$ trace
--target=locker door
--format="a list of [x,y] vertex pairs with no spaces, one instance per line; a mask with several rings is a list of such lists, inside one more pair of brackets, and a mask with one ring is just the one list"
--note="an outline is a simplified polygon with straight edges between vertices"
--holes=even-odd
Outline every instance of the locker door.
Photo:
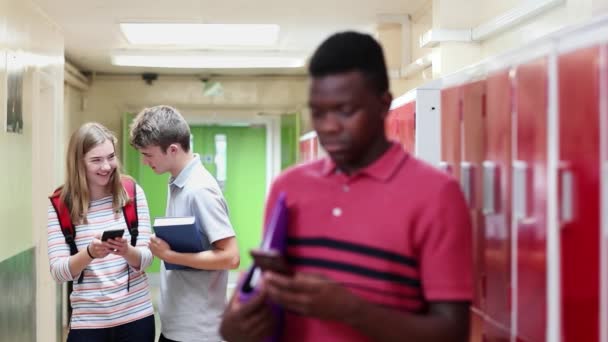
[[403,128],[402,143],[406,151],[410,153],[414,154],[415,150],[415,131],[416,127],[415,118],[416,113],[415,110],[416,106],[416,102],[412,101],[403,107]]
[[517,67],[515,75],[515,122],[516,138],[513,159],[513,196],[512,216],[517,249],[516,256],[517,278],[516,289],[517,297],[516,322],[517,326],[516,330],[518,339],[522,341],[545,341],[546,329],[546,298],[547,294],[546,277],[547,228],[546,224],[547,212],[546,196],[547,192],[547,95],[548,79],[547,59],[543,58]]
[[[485,125],[485,80],[464,85],[462,89],[462,128],[461,143],[462,148],[461,175],[460,179],[471,210],[474,210],[476,215],[481,213],[481,201],[483,193],[482,185],[481,168],[485,155],[484,133]],[[482,217],[477,218],[473,217],[474,222]]]
[[603,45],[600,52],[601,66],[600,94],[601,100],[599,120],[600,134],[601,181],[600,208],[601,216],[600,221],[601,251],[600,261],[601,273],[601,278],[600,287],[601,291],[600,310],[600,341],[604,342],[608,342],[608,324],[604,324],[608,321],[608,70],[607,66],[608,58],[608,45]]
[[564,342],[597,341],[599,332],[598,318],[599,308],[599,195],[599,52],[599,48],[595,47],[580,50],[559,56],[558,60],[559,82],[559,154],[560,168],[558,174],[558,220],[561,231],[562,323],[562,334]]
[[319,144],[318,139],[316,133],[313,131],[304,135],[300,138],[299,145],[299,162],[301,163],[316,160],[319,156]]
[[485,154],[484,134],[485,120],[484,114],[485,108],[485,81],[478,81],[462,86],[462,133],[461,137],[462,155],[462,161],[460,167],[460,178],[462,187],[469,204],[473,227],[473,255],[475,282],[475,295],[473,307],[484,310],[484,300],[482,288],[484,269],[483,254],[484,226],[481,203],[483,193],[481,168]]
[[412,101],[391,110],[387,119],[385,127],[388,139],[399,142],[403,146],[405,150],[413,154],[415,146],[415,101]]
[[398,141],[399,141],[399,133],[398,112],[396,108],[389,111],[387,118],[385,122],[385,129],[386,135],[389,140]]
[[439,89],[420,89],[416,91],[415,116],[415,130],[414,139],[415,153],[417,157],[438,167],[441,157],[441,108],[441,93]]
[[482,295],[485,299],[484,311],[489,319],[484,328],[484,334],[489,341],[498,340],[508,340],[511,332],[511,236],[510,232],[511,222],[511,168],[512,98],[512,87],[508,69],[489,76],[486,85],[486,143],[485,158],[482,166],[483,188],[483,209],[485,228],[484,251],[484,273],[482,277]]
[[458,179],[460,175],[461,147],[461,125],[462,119],[461,96],[462,91],[460,87],[445,88],[441,92],[441,148],[442,162],[440,167],[454,175]]

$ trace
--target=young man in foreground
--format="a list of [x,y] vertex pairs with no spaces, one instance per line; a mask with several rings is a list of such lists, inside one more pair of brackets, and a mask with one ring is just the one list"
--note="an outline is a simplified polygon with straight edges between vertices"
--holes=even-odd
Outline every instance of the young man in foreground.
[[277,327],[264,302],[268,297],[286,309],[285,323],[281,331],[282,341],[398,341],[421,342],[444,341],[464,342],[468,339],[470,302],[473,294],[472,273],[471,224],[463,195],[456,180],[408,154],[398,144],[387,141],[384,124],[392,100],[382,48],[371,36],[352,32],[342,32],[329,37],[314,53],[309,68],[311,80],[309,105],[313,127],[329,157],[290,169],[274,182],[267,203],[267,212],[281,192],[286,192],[290,215],[287,259],[295,273],[292,277],[265,271],[260,295],[247,303],[232,298],[222,323],[221,334],[228,341],[259,341],[273,333]]

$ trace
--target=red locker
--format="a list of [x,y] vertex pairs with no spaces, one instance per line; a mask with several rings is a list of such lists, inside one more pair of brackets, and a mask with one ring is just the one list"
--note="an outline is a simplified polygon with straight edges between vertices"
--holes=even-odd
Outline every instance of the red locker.
[[488,319],[484,327],[484,335],[488,341],[509,340],[511,329],[511,186],[511,147],[513,91],[508,69],[491,75],[486,80],[486,139],[485,159],[483,163],[483,209],[485,228],[484,250],[483,257],[484,270],[481,276],[483,305],[483,310]]
[[317,159],[319,154],[319,145],[317,136],[314,131],[306,134],[300,138],[299,145],[299,162],[301,163],[311,161]]
[[[472,145],[472,140],[462,138],[465,132],[464,115],[463,111],[464,107],[464,97],[465,89],[467,89],[467,100],[468,108],[472,109],[469,116],[469,130],[474,128],[474,118],[480,114],[483,110],[475,110],[474,100],[477,86],[455,86],[441,90],[441,156],[442,162],[440,166],[447,172],[451,173],[456,179],[461,179],[460,167],[463,156],[462,146],[465,141]],[[484,316],[481,306],[482,301],[480,275],[482,273],[481,260],[478,253],[474,253],[474,264],[475,296],[473,300],[473,306],[471,314],[471,342],[482,342],[482,335]],[[475,243],[475,251],[479,251],[477,245],[479,244]],[[482,100],[479,104],[483,104]],[[470,145],[468,149],[472,149]]]
[[460,166],[460,177],[462,189],[469,203],[473,227],[474,268],[476,293],[473,305],[478,308],[483,308],[482,287],[482,281],[484,272],[483,259],[484,222],[482,213],[481,200],[483,195],[481,166],[485,155],[484,133],[485,121],[484,113],[485,91],[485,81],[476,81],[462,86],[462,133],[461,137],[462,159]]
[[405,149],[407,151],[413,154],[415,150],[415,101],[412,101],[391,110],[386,121],[386,127],[387,137],[392,140],[399,142]]
[[547,58],[540,59],[518,66],[515,73],[515,107],[516,135],[512,175],[513,187],[512,219],[514,224],[517,243],[516,261],[517,265],[517,309],[515,313],[517,318],[517,338],[521,341],[545,341],[546,332],[547,274],[547,155],[547,116],[548,80]]
[[599,183],[599,47],[592,47],[561,55],[558,59],[559,81],[559,136],[558,207],[558,219],[561,236],[561,286],[562,342],[597,341],[599,333],[599,246],[600,242],[599,223],[600,212],[599,207]]
[[599,318],[600,326],[600,341],[604,342],[608,340],[608,307],[608,106],[606,106],[608,97],[608,45],[603,45],[600,52],[601,64],[600,96],[601,98],[599,125],[600,129],[600,175],[601,179],[600,210],[600,235],[601,239],[600,256],[600,314]]
[[393,141],[400,142],[401,128],[399,117],[399,112],[395,109],[391,109],[388,114],[387,118],[385,122],[385,128],[386,134],[388,139]]
[[442,168],[453,175],[458,179],[460,175],[461,149],[461,141],[462,105],[461,99],[462,93],[461,87],[452,87],[441,90],[441,142]]

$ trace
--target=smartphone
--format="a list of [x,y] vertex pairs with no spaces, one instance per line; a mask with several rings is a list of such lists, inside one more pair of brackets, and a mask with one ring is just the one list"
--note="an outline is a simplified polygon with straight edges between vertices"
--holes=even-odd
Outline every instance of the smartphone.
[[242,285],[240,289],[240,300],[248,300],[254,293],[256,286],[257,286],[261,276],[261,271],[259,267],[251,267],[245,275],[245,277],[242,281]]
[[293,275],[293,271],[289,265],[285,257],[275,250],[270,250],[252,249],[250,252],[255,264],[260,267],[263,271],[270,271],[285,275]]
[[107,230],[103,232],[101,239],[101,241],[106,241],[109,239],[119,238],[123,236],[124,232],[124,229],[115,229],[113,230]]

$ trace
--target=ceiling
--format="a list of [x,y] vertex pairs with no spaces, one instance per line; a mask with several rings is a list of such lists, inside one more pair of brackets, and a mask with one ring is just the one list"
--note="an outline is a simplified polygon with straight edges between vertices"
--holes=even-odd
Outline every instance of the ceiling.
[[[112,66],[111,61],[112,52],[122,50],[134,51],[139,50],[150,50],[151,46],[132,46],[126,41],[119,28],[119,22],[164,22],[226,24],[280,24],[279,42],[269,52],[307,57],[322,40],[336,31],[348,29],[371,32],[379,21],[379,15],[400,15],[414,13],[424,5],[427,0],[310,0],[297,2],[286,0],[230,0],[220,1],[198,0],[58,0],[34,0],[51,19],[62,28],[65,39],[66,59],[84,71],[93,71],[101,73],[139,73],[147,71],[160,73],[233,74],[292,74],[303,73],[302,69],[243,70],[159,69]],[[175,51],[177,47],[163,47],[163,51]],[[205,51],[205,47],[200,47],[193,47],[200,51]]]

